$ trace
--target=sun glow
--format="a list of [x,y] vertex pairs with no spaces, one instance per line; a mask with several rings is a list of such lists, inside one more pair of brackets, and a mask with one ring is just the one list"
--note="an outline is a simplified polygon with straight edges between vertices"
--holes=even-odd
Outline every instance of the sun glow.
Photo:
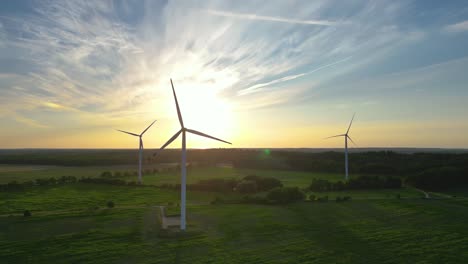
[[[230,141],[234,133],[235,123],[233,110],[229,101],[219,96],[216,89],[211,85],[208,87],[203,87],[203,84],[187,83],[175,86],[184,121],[184,125],[188,128],[194,129],[225,140]],[[226,146],[220,146],[219,142],[209,140],[196,136],[189,135],[190,139],[188,143],[190,147],[202,148],[215,147],[228,147]]]

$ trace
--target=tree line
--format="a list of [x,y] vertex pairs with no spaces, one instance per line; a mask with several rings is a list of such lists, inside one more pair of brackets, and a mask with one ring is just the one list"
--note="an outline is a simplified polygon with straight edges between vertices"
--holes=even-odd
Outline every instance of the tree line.
[[345,182],[339,181],[333,182],[328,180],[322,179],[313,179],[309,187],[311,191],[323,192],[330,191],[354,190],[371,189],[383,189],[402,188],[402,182],[401,178],[388,176],[368,176],[364,175],[358,177],[352,178]]
[[[398,153],[390,151],[371,151],[373,152],[350,153],[349,158],[349,166],[351,174],[372,175],[384,175],[402,177],[407,183],[420,188],[435,189],[464,186],[468,186],[468,154],[464,153]],[[221,163],[228,163],[237,168],[288,170],[339,173],[343,173],[343,153],[333,151],[316,153],[282,150],[265,151],[256,149],[189,149],[188,154],[188,163],[196,163],[200,166],[214,166]],[[136,164],[138,157],[136,150],[9,150],[0,151],[0,163],[7,164],[71,165],[76,166]],[[145,150],[144,155],[145,164],[157,166],[162,163],[180,163],[180,150],[169,149],[160,152],[154,157],[155,150]]]

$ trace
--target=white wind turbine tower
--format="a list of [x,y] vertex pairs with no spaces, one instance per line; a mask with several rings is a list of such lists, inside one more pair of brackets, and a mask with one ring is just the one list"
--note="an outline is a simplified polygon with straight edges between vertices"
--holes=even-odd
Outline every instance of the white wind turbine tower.
[[128,134],[134,136],[139,137],[139,164],[138,179],[138,183],[141,184],[142,182],[142,164],[143,146],[143,142],[142,137],[147,130],[157,121],[155,119],[141,134],[137,134],[121,130],[117,130],[117,131]]
[[171,84],[176,106],[179,121],[181,128],[178,132],[173,135],[160,149],[161,151],[167,146],[173,142],[181,133],[182,135],[182,143],[181,166],[181,202],[180,229],[185,231],[186,227],[186,132],[187,132],[201,136],[220,141],[229,144],[233,144],[231,143],[212,136],[203,133],[198,131],[187,128],[184,125],[181,112],[179,106],[174,87],[172,79],[170,79]]
[[349,132],[354,118],[355,114],[353,114],[351,121],[347,130],[345,134],[342,134],[329,137],[325,138],[325,139],[337,137],[344,137],[345,139],[345,179],[347,180],[349,179],[348,168],[348,139],[354,144],[355,144],[354,142],[349,135]]

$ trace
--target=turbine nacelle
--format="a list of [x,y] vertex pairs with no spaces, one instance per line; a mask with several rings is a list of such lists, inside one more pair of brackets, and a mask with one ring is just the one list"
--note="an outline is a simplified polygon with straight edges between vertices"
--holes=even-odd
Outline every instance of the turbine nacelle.
[[349,139],[355,146],[356,144],[349,135],[349,132],[353,122],[355,115],[355,113],[354,113],[351,120],[349,125],[348,128],[344,134],[341,134],[328,137],[324,138],[325,139],[333,138],[338,137],[345,137],[345,139]]

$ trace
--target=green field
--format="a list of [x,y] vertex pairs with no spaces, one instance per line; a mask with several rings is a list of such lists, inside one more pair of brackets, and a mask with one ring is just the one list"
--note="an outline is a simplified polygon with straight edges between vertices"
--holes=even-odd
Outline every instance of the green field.
[[[358,199],[344,203],[300,203],[282,206],[242,204],[232,205],[210,205],[208,201],[221,194],[188,192],[188,233],[183,236],[167,236],[158,228],[158,210],[152,206],[178,202],[178,192],[149,187],[111,186],[87,184],[74,184],[54,187],[34,187],[24,192],[12,193],[0,193],[0,255],[5,263],[67,263],[282,263],[461,263],[468,258],[468,230],[465,225],[468,214],[468,201],[463,199],[426,200],[418,198],[410,199]],[[23,218],[20,213],[25,209],[31,210],[33,217]],[[104,207],[108,200],[114,201],[117,207],[110,209]],[[354,192],[350,192],[353,197],[359,196]]]
[[[217,196],[227,201],[240,200],[243,195],[234,193],[187,192],[188,232],[164,231],[159,228],[159,205],[167,206],[167,212],[173,214],[178,212],[179,192],[150,186],[118,186],[77,183],[72,184],[49,186],[29,186],[23,191],[0,192],[0,254],[2,263],[109,263],[461,263],[468,258],[468,229],[464,226],[468,215],[468,200],[463,190],[455,190],[451,193],[430,193],[439,199],[424,199],[421,191],[411,188],[310,193],[319,197],[328,196],[329,202],[302,202],[286,205],[234,204],[210,204]],[[194,183],[200,180],[216,178],[241,178],[251,174],[278,178],[287,186],[307,187],[314,177],[334,181],[343,179],[341,174],[270,170],[254,170],[223,167],[191,167],[188,173],[188,183]],[[97,177],[104,171],[121,171],[134,170],[134,166],[107,166],[85,167],[0,165],[0,178],[2,183],[14,180],[19,182],[67,175],[79,177]],[[177,168],[160,171],[143,177],[144,184],[157,185],[164,183],[179,183],[180,175]],[[334,201],[337,196],[352,196],[352,201],[338,203]],[[107,201],[115,202],[115,208],[106,208]],[[31,211],[32,217],[23,217],[23,210]],[[136,176],[120,178],[128,181],[136,181]]]

